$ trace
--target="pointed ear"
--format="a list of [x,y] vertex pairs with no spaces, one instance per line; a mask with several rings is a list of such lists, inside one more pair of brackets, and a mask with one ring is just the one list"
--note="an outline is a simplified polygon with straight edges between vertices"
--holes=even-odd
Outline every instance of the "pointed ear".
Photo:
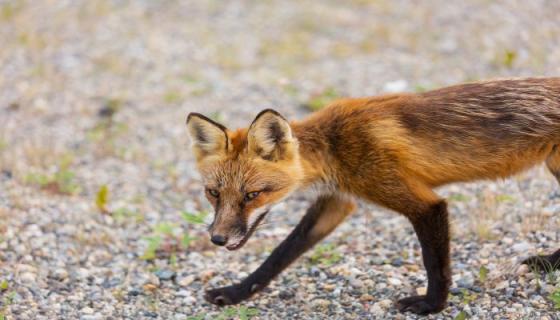
[[222,125],[198,113],[189,113],[186,123],[192,143],[192,147],[197,161],[201,161],[204,157],[214,155],[225,155],[229,147],[229,139],[227,133],[227,129]]
[[290,159],[297,153],[297,141],[293,135],[289,123],[277,112],[271,109],[267,109],[259,113],[249,128],[248,133],[248,150],[251,155],[258,156],[266,160],[274,161]]

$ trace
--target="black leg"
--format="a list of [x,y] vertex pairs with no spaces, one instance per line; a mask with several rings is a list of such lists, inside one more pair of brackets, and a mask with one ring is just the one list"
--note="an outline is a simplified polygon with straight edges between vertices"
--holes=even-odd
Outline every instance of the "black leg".
[[305,216],[291,233],[271,254],[260,267],[240,283],[225,287],[214,289],[207,291],[205,297],[207,301],[219,305],[236,304],[248,298],[268,285],[272,279],[303,253],[310,248],[330,232],[354,209],[354,204],[336,196],[321,196],[316,201],[308,210]]
[[429,212],[411,217],[409,218],[413,226],[421,245],[423,260],[427,272],[428,282],[428,286],[426,295],[413,296],[402,299],[397,302],[397,306],[400,311],[410,311],[419,314],[427,314],[441,311],[445,307],[451,280],[451,276],[449,252],[449,230],[448,215],[446,203],[443,201],[430,208]]
[[549,272],[560,268],[560,249],[553,253],[553,254],[541,256],[533,256],[526,259],[521,263],[526,264],[530,267],[539,271]]

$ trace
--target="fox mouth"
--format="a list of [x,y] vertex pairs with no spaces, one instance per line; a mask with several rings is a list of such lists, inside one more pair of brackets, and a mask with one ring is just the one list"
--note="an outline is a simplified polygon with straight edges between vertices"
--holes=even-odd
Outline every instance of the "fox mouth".
[[265,210],[267,211],[262,212],[255,221],[250,227],[250,228],[241,239],[236,242],[225,246],[228,250],[232,251],[236,250],[240,248],[245,244],[255,231],[258,226],[262,221],[265,217],[269,210]]

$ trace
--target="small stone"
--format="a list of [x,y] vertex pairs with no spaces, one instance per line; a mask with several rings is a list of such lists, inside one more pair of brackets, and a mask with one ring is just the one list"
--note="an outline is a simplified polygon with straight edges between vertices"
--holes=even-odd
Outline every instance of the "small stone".
[[374,297],[368,294],[364,294],[360,297],[360,301],[364,302],[373,301],[374,299]]
[[313,307],[317,309],[324,309],[328,308],[328,307],[331,303],[331,302],[325,299],[314,299],[312,303]]
[[369,312],[374,315],[377,316],[383,315],[385,312],[382,307],[378,304],[380,303],[376,303],[370,307]]
[[137,289],[131,289],[128,293],[129,296],[137,296],[141,294],[141,291]]
[[155,272],[155,275],[161,280],[162,280],[166,281],[171,280],[175,277],[176,273],[173,271],[165,269],[161,270],[159,270]]
[[183,289],[178,291],[174,294],[177,296],[182,297],[186,297],[191,296],[191,293],[188,291]]
[[179,280],[178,283],[180,286],[185,287],[189,286],[195,279],[195,277],[194,275],[191,275],[184,277]]
[[458,295],[462,294],[462,290],[456,287],[454,287],[450,289],[450,293],[453,295]]
[[516,275],[520,276],[523,275],[527,274],[529,271],[529,267],[525,264],[523,264],[519,266],[516,271]]
[[531,247],[530,244],[526,242],[522,242],[512,245],[513,252],[514,251],[518,253],[530,251]]
[[400,286],[402,285],[402,281],[396,278],[388,278],[388,282],[393,286]]
[[363,283],[360,279],[352,278],[349,282],[350,285],[354,287],[359,288],[363,287]]
[[21,282],[25,284],[30,284],[36,281],[36,276],[34,273],[28,272],[24,272],[26,273],[21,274],[19,278],[20,278]]
[[143,286],[144,291],[153,292],[155,292],[157,290],[157,286],[153,284],[149,283],[148,283],[144,285]]
[[324,290],[328,291],[332,291],[336,288],[336,284],[325,284],[323,287]]
[[389,308],[393,305],[393,301],[389,299],[385,299],[380,301],[379,302],[375,304],[377,304],[384,309],[388,309]]
[[210,270],[209,270],[202,272],[200,275],[200,277],[203,282],[207,282],[208,281],[214,276],[215,272],[216,271]]
[[61,269],[57,269],[53,272],[52,277],[57,280],[61,281],[67,278],[68,277],[68,273],[65,269],[59,268]]
[[419,287],[417,288],[416,289],[416,293],[419,295],[426,295],[427,290],[426,287]]
[[391,262],[391,265],[398,267],[402,266],[404,263],[402,258],[399,257],[395,259]]
[[500,290],[507,288],[509,286],[509,282],[506,280],[504,281],[503,281],[499,283],[495,286],[495,289]]
[[295,296],[293,292],[285,290],[281,291],[280,291],[278,296],[279,296],[280,299],[285,300],[291,299]]
[[94,310],[93,309],[89,307],[85,307],[80,310],[81,313],[86,315],[90,315],[94,313]]

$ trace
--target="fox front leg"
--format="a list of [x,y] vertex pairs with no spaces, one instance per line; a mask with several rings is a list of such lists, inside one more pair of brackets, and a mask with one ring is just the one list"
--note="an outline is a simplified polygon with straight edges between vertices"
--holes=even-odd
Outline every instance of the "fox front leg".
[[205,299],[211,303],[218,305],[223,305],[236,304],[250,297],[267,286],[273,278],[306,251],[327,235],[333,230],[355,209],[355,205],[351,200],[339,195],[326,195],[319,197],[307,211],[304,217],[290,234],[271,254],[261,266],[240,283],[225,287],[208,290],[205,295]]
[[426,212],[409,218],[413,226],[421,245],[423,261],[427,272],[428,286],[426,295],[413,296],[402,299],[397,302],[397,306],[400,311],[410,311],[417,314],[425,314],[439,312],[445,307],[448,293],[451,282],[451,277],[449,251],[449,228],[447,207],[445,201],[441,202],[431,206]]

